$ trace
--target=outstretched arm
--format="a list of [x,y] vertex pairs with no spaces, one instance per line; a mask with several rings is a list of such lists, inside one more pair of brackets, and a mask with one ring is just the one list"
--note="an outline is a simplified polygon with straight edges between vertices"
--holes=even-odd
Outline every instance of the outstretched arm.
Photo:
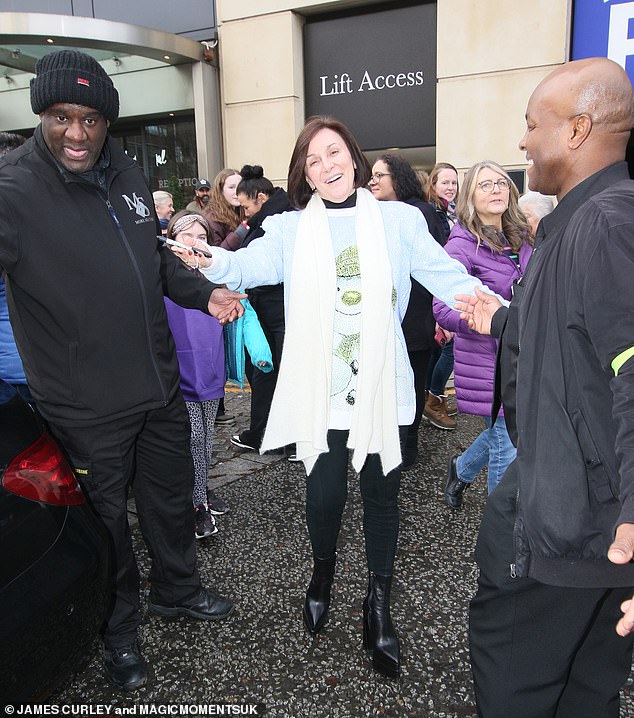
[[470,328],[482,334],[491,335],[491,324],[493,317],[498,310],[503,306],[496,296],[484,292],[474,287],[475,295],[455,295],[456,302],[454,306],[460,313],[461,318],[466,322]]

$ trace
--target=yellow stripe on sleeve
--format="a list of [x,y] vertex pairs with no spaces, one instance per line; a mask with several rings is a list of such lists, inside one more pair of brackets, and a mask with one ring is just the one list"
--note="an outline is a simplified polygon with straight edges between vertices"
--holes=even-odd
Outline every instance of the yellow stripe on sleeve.
[[634,346],[617,355],[611,363],[611,366],[614,372],[615,376],[617,376],[620,369],[626,362],[634,356]]

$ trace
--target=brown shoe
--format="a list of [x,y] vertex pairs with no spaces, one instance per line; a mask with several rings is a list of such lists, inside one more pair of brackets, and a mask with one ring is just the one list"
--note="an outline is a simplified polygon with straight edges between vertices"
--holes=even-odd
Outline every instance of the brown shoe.
[[448,417],[445,397],[437,397],[430,392],[427,396],[423,414],[426,419],[434,426],[440,429],[447,430],[455,430],[457,426],[456,418]]
[[447,415],[451,417],[458,415],[457,404],[456,394],[449,394],[444,396],[445,400]]

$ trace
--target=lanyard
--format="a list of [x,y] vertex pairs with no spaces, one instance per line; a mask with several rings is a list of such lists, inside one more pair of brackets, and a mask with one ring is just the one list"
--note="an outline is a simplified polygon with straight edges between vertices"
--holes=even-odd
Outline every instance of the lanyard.
[[522,277],[522,270],[520,264],[519,256],[518,252],[514,250],[509,246],[505,246],[503,249],[503,254],[512,261],[518,272]]

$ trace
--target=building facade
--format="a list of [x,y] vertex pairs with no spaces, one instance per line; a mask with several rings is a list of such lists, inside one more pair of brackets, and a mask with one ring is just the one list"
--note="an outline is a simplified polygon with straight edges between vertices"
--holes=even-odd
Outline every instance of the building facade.
[[0,0],[0,63],[9,68],[3,80],[0,72],[0,129],[27,131],[37,123],[28,104],[29,67],[19,56],[37,58],[52,46],[82,46],[100,59],[121,93],[122,117],[112,128],[129,152],[143,164],[153,189],[164,188],[175,175],[186,192],[194,175],[212,177],[220,167],[260,163],[273,183],[284,184],[294,139],[309,114],[335,114],[349,124],[371,158],[383,149],[398,149],[417,167],[430,167],[436,160],[450,162],[463,170],[481,159],[491,159],[516,172],[521,186],[526,161],[517,144],[523,133],[526,102],[534,87],[550,70],[572,58],[594,54],[611,56],[629,69],[634,43],[629,37],[629,23],[634,17],[634,2],[630,0],[454,0],[392,0],[205,0],[188,0],[159,6],[148,0]]

